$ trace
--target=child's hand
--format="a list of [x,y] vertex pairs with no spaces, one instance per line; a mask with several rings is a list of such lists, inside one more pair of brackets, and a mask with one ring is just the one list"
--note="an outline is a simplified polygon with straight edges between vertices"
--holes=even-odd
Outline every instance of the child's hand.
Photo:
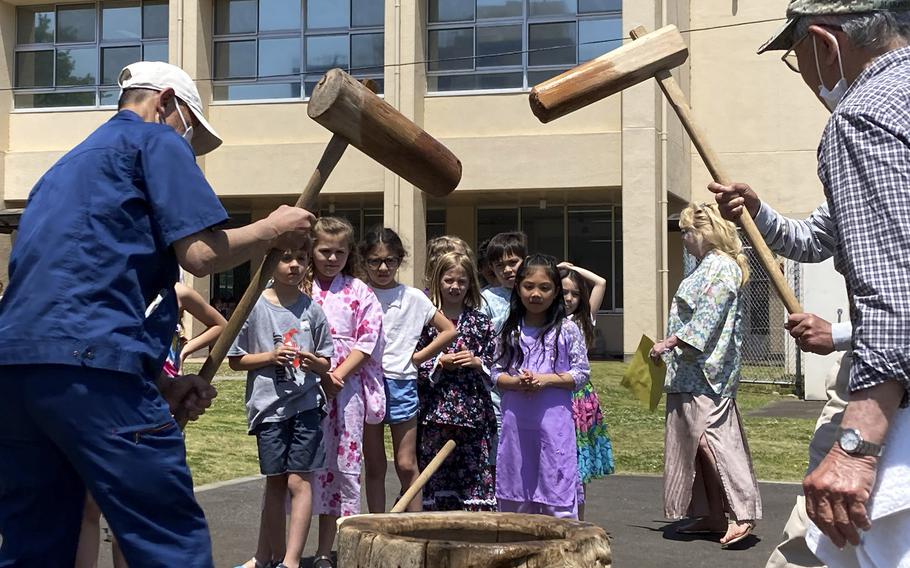
[[280,345],[276,345],[275,349],[272,353],[271,362],[277,365],[281,365],[282,367],[286,367],[291,364],[291,363],[297,355],[297,350],[284,344]]
[[471,351],[465,349],[451,355],[452,361],[453,364],[458,367],[473,368],[480,368],[481,362],[479,358],[475,357]]
[[455,362],[455,354],[447,353],[439,356],[439,362],[445,370],[450,371],[455,370],[460,367]]
[[321,357],[309,352],[303,351],[299,352],[300,362],[300,367],[302,370],[309,371],[322,375],[328,372],[330,368],[330,362],[327,358]]
[[542,386],[537,376],[527,370],[523,369],[520,378],[523,389],[524,390],[531,392],[537,391]]
[[330,372],[321,375],[321,384],[328,398],[334,398],[340,392],[344,385],[344,380],[338,377],[335,373]]

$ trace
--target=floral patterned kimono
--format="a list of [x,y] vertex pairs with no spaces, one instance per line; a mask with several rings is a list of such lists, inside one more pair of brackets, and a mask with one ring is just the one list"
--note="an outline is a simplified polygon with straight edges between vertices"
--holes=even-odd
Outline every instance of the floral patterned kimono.
[[317,472],[313,485],[313,513],[338,516],[347,516],[359,513],[361,498],[360,479],[364,422],[375,424],[381,423],[385,415],[385,397],[381,366],[382,346],[382,308],[373,291],[364,283],[354,277],[338,274],[327,290],[322,288],[317,278],[313,282],[312,297],[323,309],[329,323],[334,346],[332,369],[337,368],[355,349],[370,355],[370,359],[355,373],[346,379],[344,386],[335,398],[327,402],[328,413],[323,422],[324,441],[326,449],[326,469]]
[[708,516],[706,481],[698,473],[695,462],[700,439],[704,437],[713,454],[721,477],[729,516],[736,521],[756,520],[762,517],[761,500],[748,445],[735,400],[740,377],[742,334],[742,305],[740,301],[741,271],[734,258],[712,249],[701,261],[695,271],[682,281],[674,297],[669,315],[667,336],[676,335],[682,343],[665,357],[667,368],[664,391],[668,393],[665,440],[665,515],[671,519]]
[[[457,445],[447,464],[431,477],[424,489],[424,509],[430,511],[460,510],[471,511],[496,511],[494,471],[490,460],[492,435],[497,427],[491,396],[487,386],[495,350],[495,337],[491,320],[488,316],[474,309],[465,309],[456,322],[458,336],[443,352],[450,353],[469,350],[482,360],[482,369],[464,368],[448,370],[436,366],[435,360],[426,361],[419,369],[418,387],[420,407],[418,418],[418,463],[423,470],[449,438],[455,440]],[[418,351],[430,344],[439,333],[435,327],[426,325],[417,346]]]

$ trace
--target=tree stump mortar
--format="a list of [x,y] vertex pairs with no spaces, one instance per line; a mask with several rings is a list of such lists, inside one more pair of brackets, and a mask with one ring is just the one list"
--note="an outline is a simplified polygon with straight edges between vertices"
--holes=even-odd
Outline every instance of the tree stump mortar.
[[538,515],[495,513],[441,512],[435,513],[381,514],[358,516],[342,522],[338,535],[338,568],[611,568],[612,556],[608,537],[603,528],[587,523]]

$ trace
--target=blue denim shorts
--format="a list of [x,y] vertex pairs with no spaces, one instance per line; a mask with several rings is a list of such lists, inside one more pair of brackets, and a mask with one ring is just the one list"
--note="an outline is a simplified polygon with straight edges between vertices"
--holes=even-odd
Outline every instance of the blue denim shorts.
[[325,451],[321,422],[324,415],[321,409],[317,408],[301,412],[287,419],[277,422],[264,422],[257,426],[255,431],[259,456],[261,474],[268,476],[290,473],[309,473],[324,467],[325,459]]
[[405,422],[415,417],[418,412],[418,400],[417,381],[412,379],[395,379],[385,378],[386,412],[384,423],[389,424],[396,424]]

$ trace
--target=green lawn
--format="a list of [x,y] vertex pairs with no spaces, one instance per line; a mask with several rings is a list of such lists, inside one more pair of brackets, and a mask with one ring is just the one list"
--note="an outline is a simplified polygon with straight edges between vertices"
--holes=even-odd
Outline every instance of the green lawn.
[[[247,435],[244,402],[245,381],[240,380],[218,380],[219,395],[213,407],[199,421],[188,426],[186,433],[188,458],[196,485],[256,474],[258,467],[255,438]],[[663,404],[654,414],[645,410],[619,382],[626,365],[616,362],[593,362],[592,379],[597,389],[607,420],[616,458],[618,474],[658,474],[662,473],[663,431]],[[757,418],[745,416],[749,410],[763,406],[782,397],[768,387],[742,385],[738,398],[758,478],[765,480],[800,480],[807,465],[807,448],[814,426],[814,420]],[[220,376],[239,376],[224,367]]]

